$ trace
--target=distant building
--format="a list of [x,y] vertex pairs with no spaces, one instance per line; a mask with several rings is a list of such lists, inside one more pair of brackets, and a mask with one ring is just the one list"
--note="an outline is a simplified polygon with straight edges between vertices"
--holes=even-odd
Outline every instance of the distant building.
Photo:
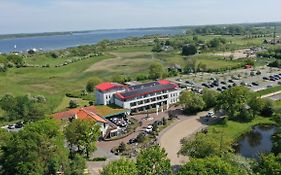
[[101,84],[96,87],[96,98],[97,104],[102,104],[106,105],[109,104],[113,104],[121,107],[125,109],[129,109],[133,113],[149,110],[150,109],[157,108],[160,110],[168,109],[170,105],[174,104],[178,102],[181,90],[178,85],[166,80],[160,80],[153,82],[147,83],[130,86],[121,86],[120,84],[112,83]]

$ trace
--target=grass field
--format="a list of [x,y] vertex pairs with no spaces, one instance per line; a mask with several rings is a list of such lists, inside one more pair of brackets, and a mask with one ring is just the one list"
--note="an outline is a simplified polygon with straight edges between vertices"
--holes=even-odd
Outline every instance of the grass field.
[[275,87],[268,88],[264,90],[259,91],[257,92],[259,96],[260,95],[261,96],[269,94],[276,92],[281,91],[281,86],[273,86]]
[[[206,65],[207,69],[230,68],[235,67],[241,63],[240,61],[233,61],[225,60],[220,56],[215,56],[211,53],[201,54],[186,58],[181,56],[179,50],[169,52],[153,53],[151,52],[152,46],[148,46],[149,43],[153,43],[153,38],[151,39],[143,39],[128,46],[115,46],[105,51],[104,52],[104,56],[93,57],[86,59],[64,66],[55,68],[54,66],[63,63],[67,60],[76,58],[75,57],[53,58],[44,53],[32,55],[25,58],[26,63],[36,65],[51,65],[47,68],[32,67],[22,68],[11,68],[5,73],[0,73],[0,96],[9,93],[16,96],[29,94],[34,95],[44,95],[48,100],[48,104],[53,111],[60,111],[66,108],[70,99],[64,96],[67,93],[78,93],[83,90],[88,80],[93,76],[98,76],[104,81],[110,81],[114,75],[127,75],[132,77],[140,73],[147,73],[149,65],[155,62],[160,62],[165,67],[166,67],[172,64],[179,64],[184,67],[187,63],[189,58],[193,58],[197,60],[197,64],[202,64]],[[261,39],[253,39],[246,41],[239,37],[226,36],[226,39],[234,44],[241,45],[241,47],[245,47],[251,44],[259,43]],[[209,40],[215,37],[221,37],[219,36],[199,36],[199,39],[205,40]],[[81,105],[87,102],[87,100],[82,100]],[[192,35],[186,38],[192,39]]]
[[0,73],[0,95],[3,95],[7,93],[10,93],[16,96],[21,95],[29,94],[36,95],[40,94],[45,96],[48,100],[50,108],[53,110],[57,108],[62,101],[66,93],[70,91],[74,91],[78,89],[82,89],[85,87],[87,80],[96,74],[92,73],[84,73],[84,69],[85,70],[91,65],[103,60],[110,58],[109,56],[102,56],[89,59],[85,60],[68,65],[63,67],[57,68],[16,68],[10,69],[5,73]]
[[247,132],[248,131],[254,126],[260,124],[274,124],[276,123],[269,118],[262,117],[258,117],[251,122],[243,123],[231,121],[227,121],[227,124],[225,125],[219,124],[215,124],[209,127],[208,137],[214,137],[222,133],[223,139],[228,143],[232,143],[238,139],[242,134]]

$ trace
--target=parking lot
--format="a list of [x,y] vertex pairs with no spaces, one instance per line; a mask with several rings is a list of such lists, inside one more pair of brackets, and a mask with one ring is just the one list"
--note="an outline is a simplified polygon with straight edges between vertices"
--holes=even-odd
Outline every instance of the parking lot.
[[204,88],[208,88],[220,91],[223,91],[230,88],[234,86],[245,86],[256,92],[257,91],[263,90],[274,86],[281,85],[281,69],[265,67],[261,67],[254,69],[246,69],[230,71],[225,73],[199,73],[187,75],[184,75],[180,77],[169,79],[172,81],[179,84],[183,88],[188,87],[186,88],[191,88],[199,92]]

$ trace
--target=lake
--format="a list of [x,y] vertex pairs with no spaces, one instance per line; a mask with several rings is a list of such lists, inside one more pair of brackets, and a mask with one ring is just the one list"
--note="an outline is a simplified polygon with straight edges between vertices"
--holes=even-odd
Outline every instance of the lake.
[[[184,28],[178,28],[172,27],[170,28],[160,28],[140,29],[136,29],[104,30],[100,30],[88,32],[76,32],[72,34],[58,35],[47,36],[33,37],[17,38],[5,39],[0,40],[0,53],[8,53],[14,51],[24,52],[28,50],[28,49],[37,48],[37,49],[41,48],[44,50],[51,50],[62,49],[81,45],[94,44],[105,39],[112,40],[130,37],[141,37],[147,35],[153,35],[157,34],[162,35],[169,35],[184,34]],[[16,50],[14,47],[16,44]]]
[[255,126],[252,130],[244,135],[242,137],[238,142],[238,148],[237,152],[241,154],[242,156],[250,158],[258,158],[259,154],[262,153],[267,153],[271,152],[272,146],[271,136],[275,133],[277,132],[277,128],[275,126],[271,126],[259,125],[260,126]]

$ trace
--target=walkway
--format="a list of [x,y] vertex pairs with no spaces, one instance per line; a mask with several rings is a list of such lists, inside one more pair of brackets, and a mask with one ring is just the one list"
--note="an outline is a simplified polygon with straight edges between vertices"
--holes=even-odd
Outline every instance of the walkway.
[[181,146],[180,142],[182,138],[191,136],[195,133],[204,128],[208,126],[203,124],[199,121],[199,119],[207,114],[207,112],[201,112],[196,115],[187,117],[188,116],[179,116],[180,120],[175,124],[167,128],[160,134],[159,139],[159,143],[161,147],[165,149],[168,155],[168,157],[171,161],[172,166],[176,165],[180,165],[187,161],[187,158],[183,156],[178,156],[177,153],[180,150]]

